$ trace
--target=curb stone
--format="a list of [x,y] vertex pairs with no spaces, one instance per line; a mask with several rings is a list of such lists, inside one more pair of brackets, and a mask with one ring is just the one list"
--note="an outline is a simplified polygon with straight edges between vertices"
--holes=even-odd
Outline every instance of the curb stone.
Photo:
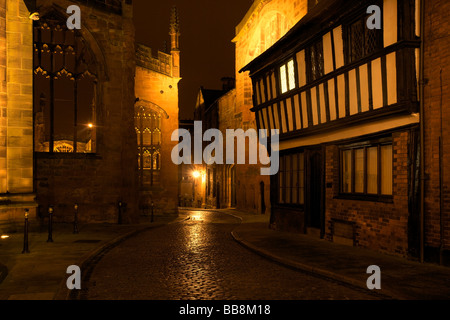
[[[316,275],[353,286],[363,290],[368,290],[366,283],[352,279],[352,278],[345,276],[320,268],[288,259],[275,255],[264,249],[258,247],[243,239],[234,231],[241,226],[243,221],[242,217],[226,212],[225,213],[238,219],[241,221],[240,225],[231,232],[233,239],[244,247],[265,258],[287,267],[299,270],[311,274]],[[383,293],[373,291],[369,292],[384,299],[393,300],[404,300],[405,298],[383,288]]]
[[[88,281],[96,263],[99,262],[104,255],[124,241],[146,231],[162,227],[187,220],[190,218],[185,216],[183,217],[178,217],[173,221],[159,225],[145,226],[119,236],[106,242],[96,249],[85,254],[79,261],[77,265],[83,270],[81,279],[82,283]],[[83,300],[79,298],[82,296],[85,289],[69,291],[67,288],[65,277],[61,282],[58,290],[55,294],[53,300]]]

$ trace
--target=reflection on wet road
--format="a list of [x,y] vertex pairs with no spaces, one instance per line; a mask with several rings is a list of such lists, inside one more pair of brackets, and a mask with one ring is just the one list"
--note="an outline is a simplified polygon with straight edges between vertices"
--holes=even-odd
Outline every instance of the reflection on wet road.
[[189,220],[144,232],[125,241],[105,255],[95,267],[88,284],[87,299],[118,300],[138,299],[153,300],[282,300],[326,299],[374,299],[365,292],[281,266],[263,258],[244,248],[233,240],[230,233],[239,223],[238,219],[223,213],[203,211],[191,211]]

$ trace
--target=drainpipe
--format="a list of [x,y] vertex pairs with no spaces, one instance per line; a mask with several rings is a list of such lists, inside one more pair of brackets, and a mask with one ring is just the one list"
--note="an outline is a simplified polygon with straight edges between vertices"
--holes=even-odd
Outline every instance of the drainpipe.
[[425,242],[424,233],[424,203],[425,173],[424,162],[425,158],[424,149],[424,28],[425,6],[425,0],[420,0],[420,36],[421,40],[420,51],[420,73],[419,78],[420,114],[420,262],[423,263],[424,261],[424,246]]
[[444,168],[442,164],[443,162],[443,144],[444,146],[443,139],[444,139],[443,132],[443,128],[442,105],[442,97],[443,91],[442,93],[443,88],[442,79],[442,67],[440,70],[440,125],[441,129],[439,143],[439,175],[440,185],[439,189],[440,197],[440,255],[439,257],[440,265],[443,265],[444,237],[444,232],[443,209],[443,191],[442,193],[443,187],[443,172]]

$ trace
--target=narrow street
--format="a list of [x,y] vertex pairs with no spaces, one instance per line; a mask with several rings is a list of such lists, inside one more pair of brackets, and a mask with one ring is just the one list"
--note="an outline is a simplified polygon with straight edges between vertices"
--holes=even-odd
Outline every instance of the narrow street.
[[240,222],[237,218],[222,213],[203,211],[189,211],[189,220],[144,232],[121,243],[108,252],[91,267],[92,272],[85,281],[80,299],[97,300],[273,300],[375,299],[370,293],[338,283],[290,269],[261,257],[243,247],[234,240],[230,233]]

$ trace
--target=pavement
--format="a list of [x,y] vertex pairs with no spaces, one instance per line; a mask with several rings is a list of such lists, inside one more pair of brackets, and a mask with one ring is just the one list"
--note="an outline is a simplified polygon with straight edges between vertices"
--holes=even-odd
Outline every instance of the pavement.
[[[232,209],[221,209],[216,211],[235,216],[240,222],[231,235],[237,242],[256,253],[280,264],[335,281],[368,290],[367,279],[372,275],[367,273],[367,267],[374,265],[379,266],[381,271],[381,290],[374,289],[385,299],[406,300],[450,300],[450,268],[428,263],[421,263],[361,248],[337,244],[308,235],[269,230],[269,215],[258,215]],[[6,239],[0,240],[0,300],[67,300],[70,293],[65,284],[68,277],[67,268],[72,265],[80,266],[83,273],[83,266],[93,259],[101,258],[101,254],[128,238],[143,231],[164,226],[169,223],[177,223],[188,218],[190,211],[181,207],[179,217],[155,216],[154,222],[150,222],[150,217],[142,217],[141,223],[137,225],[91,224],[79,225],[79,234],[74,234],[72,224],[55,224],[53,234],[53,242],[47,243],[48,233],[36,231],[29,234],[29,254],[22,254],[23,244],[23,233],[13,234]]]
[[66,281],[71,274],[67,274],[67,267],[74,265],[79,266],[83,274],[83,266],[94,257],[98,256],[100,252],[117,244],[129,237],[149,229],[161,227],[169,223],[175,223],[187,218],[183,215],[177,216],[155,216],[152,224],[151,217],[143,216],[139,224],[133,225],[105,224],[78,224],[79,234],[74,234],[73,224],[54,224],[52,235],[53,242],[48,242],[48,229],[34,226],[34,231],[29,233],[28,238],[29,254],[23,254],[24,242],[24,233],[9,234],[9,238],[0,240],[0,301],[7,300],[65,300],[69,298],[70,291],[66,288]]

